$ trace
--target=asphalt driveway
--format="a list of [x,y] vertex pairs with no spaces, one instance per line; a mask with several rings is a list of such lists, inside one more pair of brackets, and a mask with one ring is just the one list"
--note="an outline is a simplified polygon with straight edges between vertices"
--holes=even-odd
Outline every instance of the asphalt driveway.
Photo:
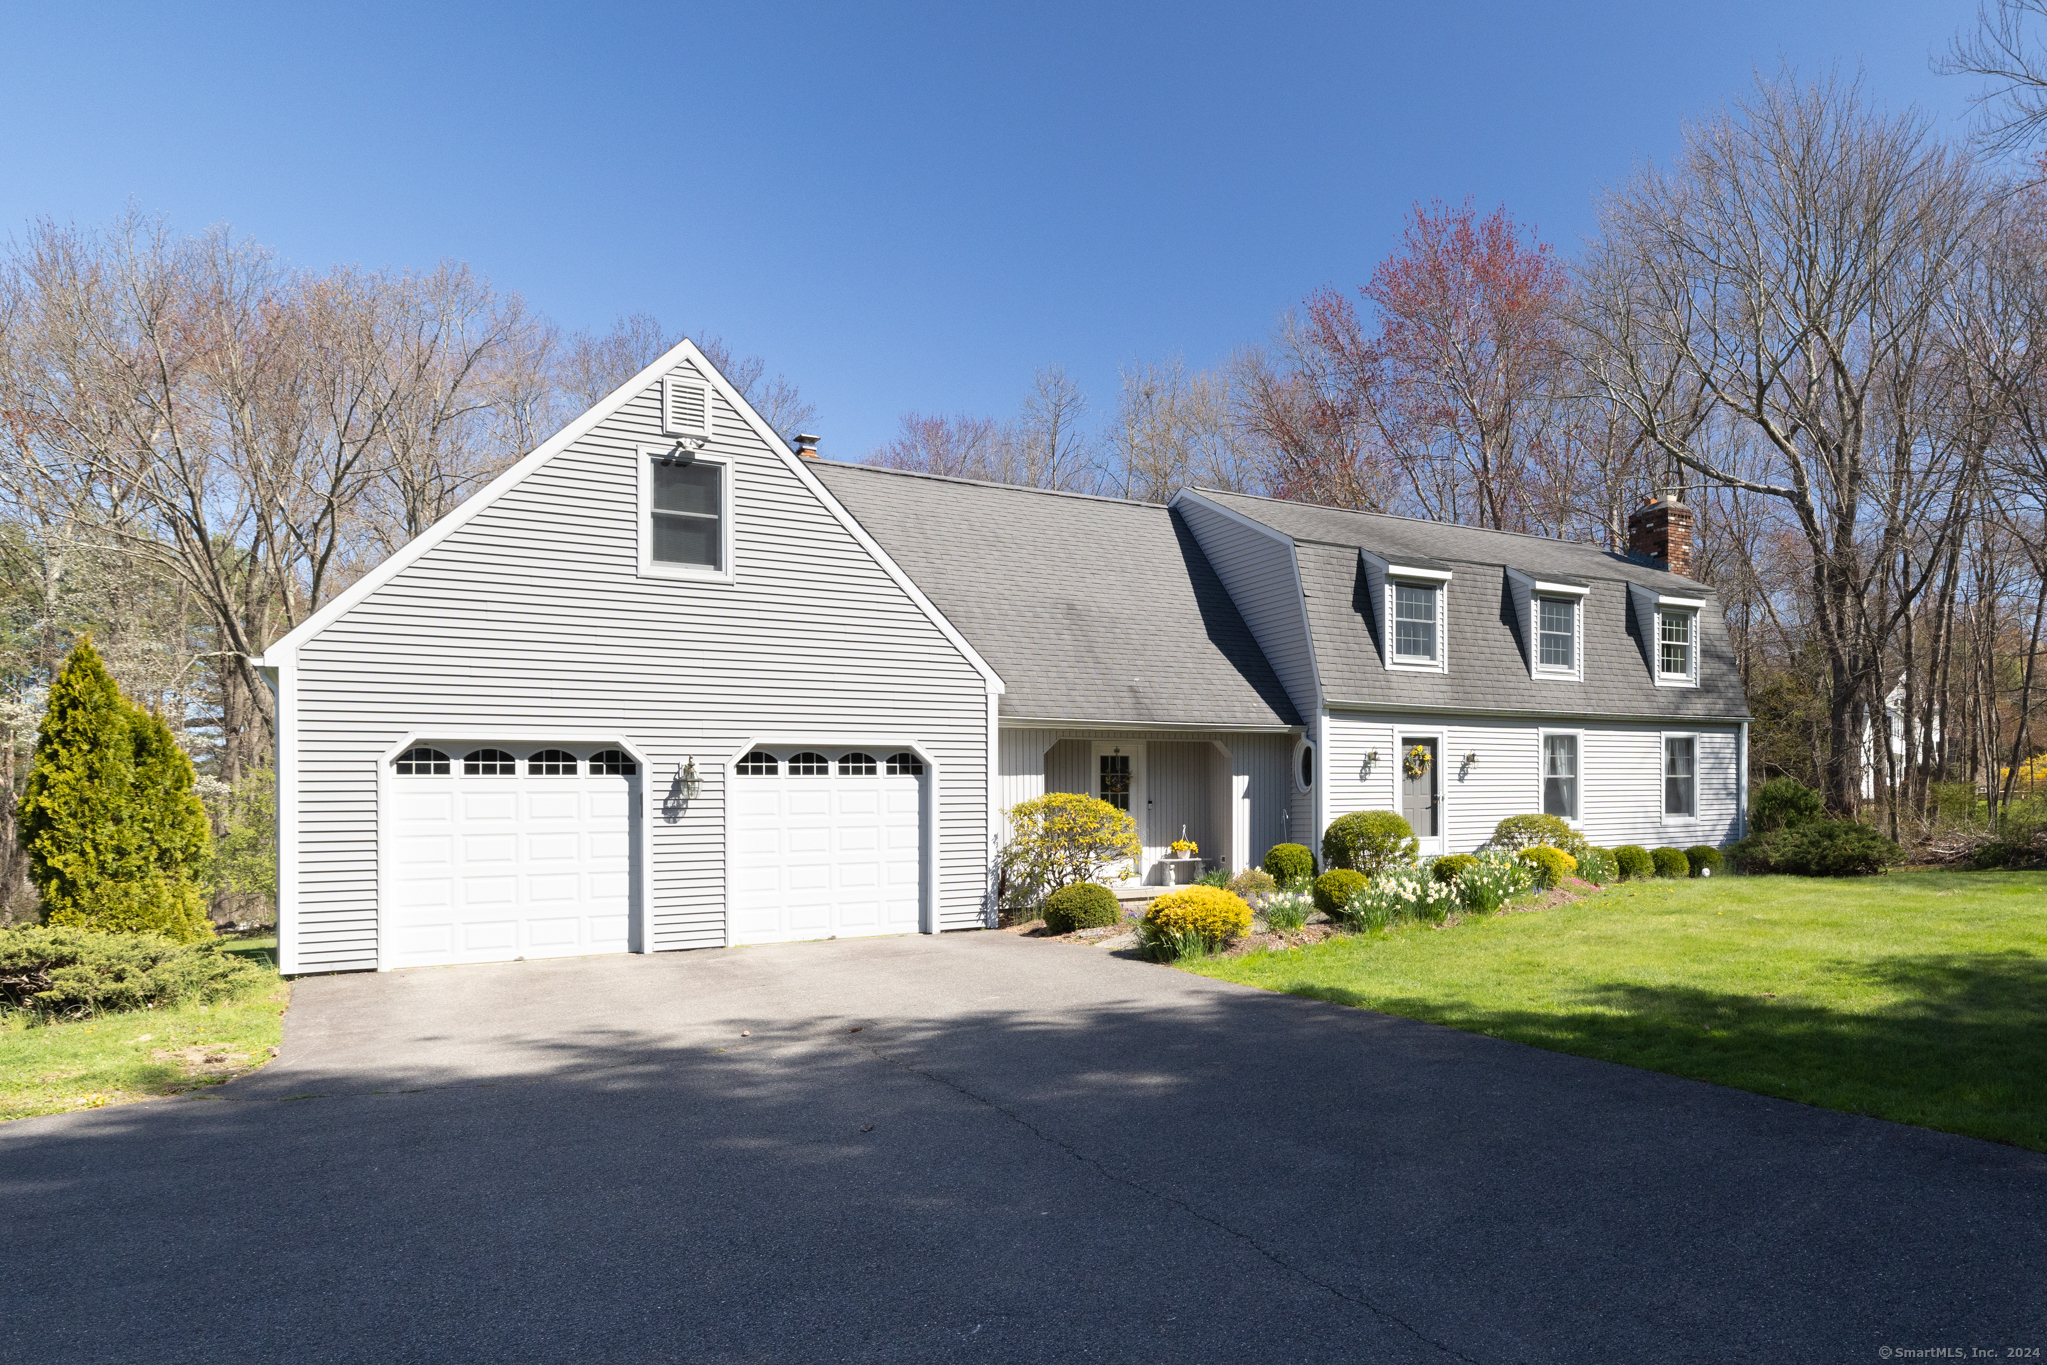
[[1891,1349],[2047,1347],[2047,1157],[1118,961],[1096,950],[987,933],[304,979],[298,985],[280,1062],[210,1095],[0,1125],[0,1358],[25,1361],[1299,1361],[1874,1360]]

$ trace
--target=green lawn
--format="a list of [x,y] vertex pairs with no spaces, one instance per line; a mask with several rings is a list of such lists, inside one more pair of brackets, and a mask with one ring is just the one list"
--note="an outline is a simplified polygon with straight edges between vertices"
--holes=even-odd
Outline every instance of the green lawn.
[[1369,935],[1345,935],[1311,947],[1189,962],[1186,969],[1213,977],[1358,1006],[1818,1105],[2047,1150],[2047,873],[1908,872],[1873,879],[1829,880],[1771,877],[1628,883],[1560,908]]
[[[280,1040],[289,987],[282,981],[270,980],[239,997],[214,1003],[110,1015],[92,1020],[38,1025],[19,1015],[0,1015],[0,1121],[162,1096],[222,1082],[266,1063]],[[227,950],[274,968],[275,939],[231,940]]]

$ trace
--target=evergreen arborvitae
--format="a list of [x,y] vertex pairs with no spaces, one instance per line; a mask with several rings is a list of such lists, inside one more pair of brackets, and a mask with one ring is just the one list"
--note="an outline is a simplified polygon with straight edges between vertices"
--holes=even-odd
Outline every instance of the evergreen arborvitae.
[[194,792],[191,766],[162,722],[127,704],[88,638],[75,647],[54,683],[17,814],[20,842],[30,858],[30,876],[42,896],[46,922],[112,932],[156,932],[185,942],[211,936],[202,882],[211,847],[204,812]]

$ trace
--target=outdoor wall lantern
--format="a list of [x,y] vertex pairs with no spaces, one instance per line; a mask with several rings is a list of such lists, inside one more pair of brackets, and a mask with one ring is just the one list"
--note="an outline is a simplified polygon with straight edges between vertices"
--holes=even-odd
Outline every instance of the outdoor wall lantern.
[[686,802],[696,800],[702,793],[703,783],[692,754],[685,765],[680,771],[677,778],[677,790],[681,799]]

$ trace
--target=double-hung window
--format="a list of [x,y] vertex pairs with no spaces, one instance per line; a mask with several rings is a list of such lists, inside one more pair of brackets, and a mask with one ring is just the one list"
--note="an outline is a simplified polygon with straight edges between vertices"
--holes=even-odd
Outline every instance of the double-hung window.
[[1543,772],[1542,807],[1544,814],[1575,820],[1579,813],[1579,736],[1575,734],[1553,734],[1542,736]]
[[1573,599],[1553,598],[1538,598],[1537,603],[1538,627],[1538,661],[1541,668],[1569,672],[1576,667],[1576,631],[1577,603]]
[[1691,736],[1665,736],[1664,741],[1664,815],[1669,818],[1689,819],[1696,817],[1696,738]]
[[645,446],[641,448],[640,503],[640,570],[643,576],[726,579],[731,577],[731,470],[724,459],[703,457],[679,448]]
[[1438,626],[1441,588],[1432,584],[1395,583],[1392,588],[1394,603],[1394,656],[1397,661],[1416,663],[1435,663],[1438,659]]
[[1657,611],[1657,667],[1659,680],[1689,682],[1695,677],[1696,639],[1696,613],[1689,610],[1664,608]]

